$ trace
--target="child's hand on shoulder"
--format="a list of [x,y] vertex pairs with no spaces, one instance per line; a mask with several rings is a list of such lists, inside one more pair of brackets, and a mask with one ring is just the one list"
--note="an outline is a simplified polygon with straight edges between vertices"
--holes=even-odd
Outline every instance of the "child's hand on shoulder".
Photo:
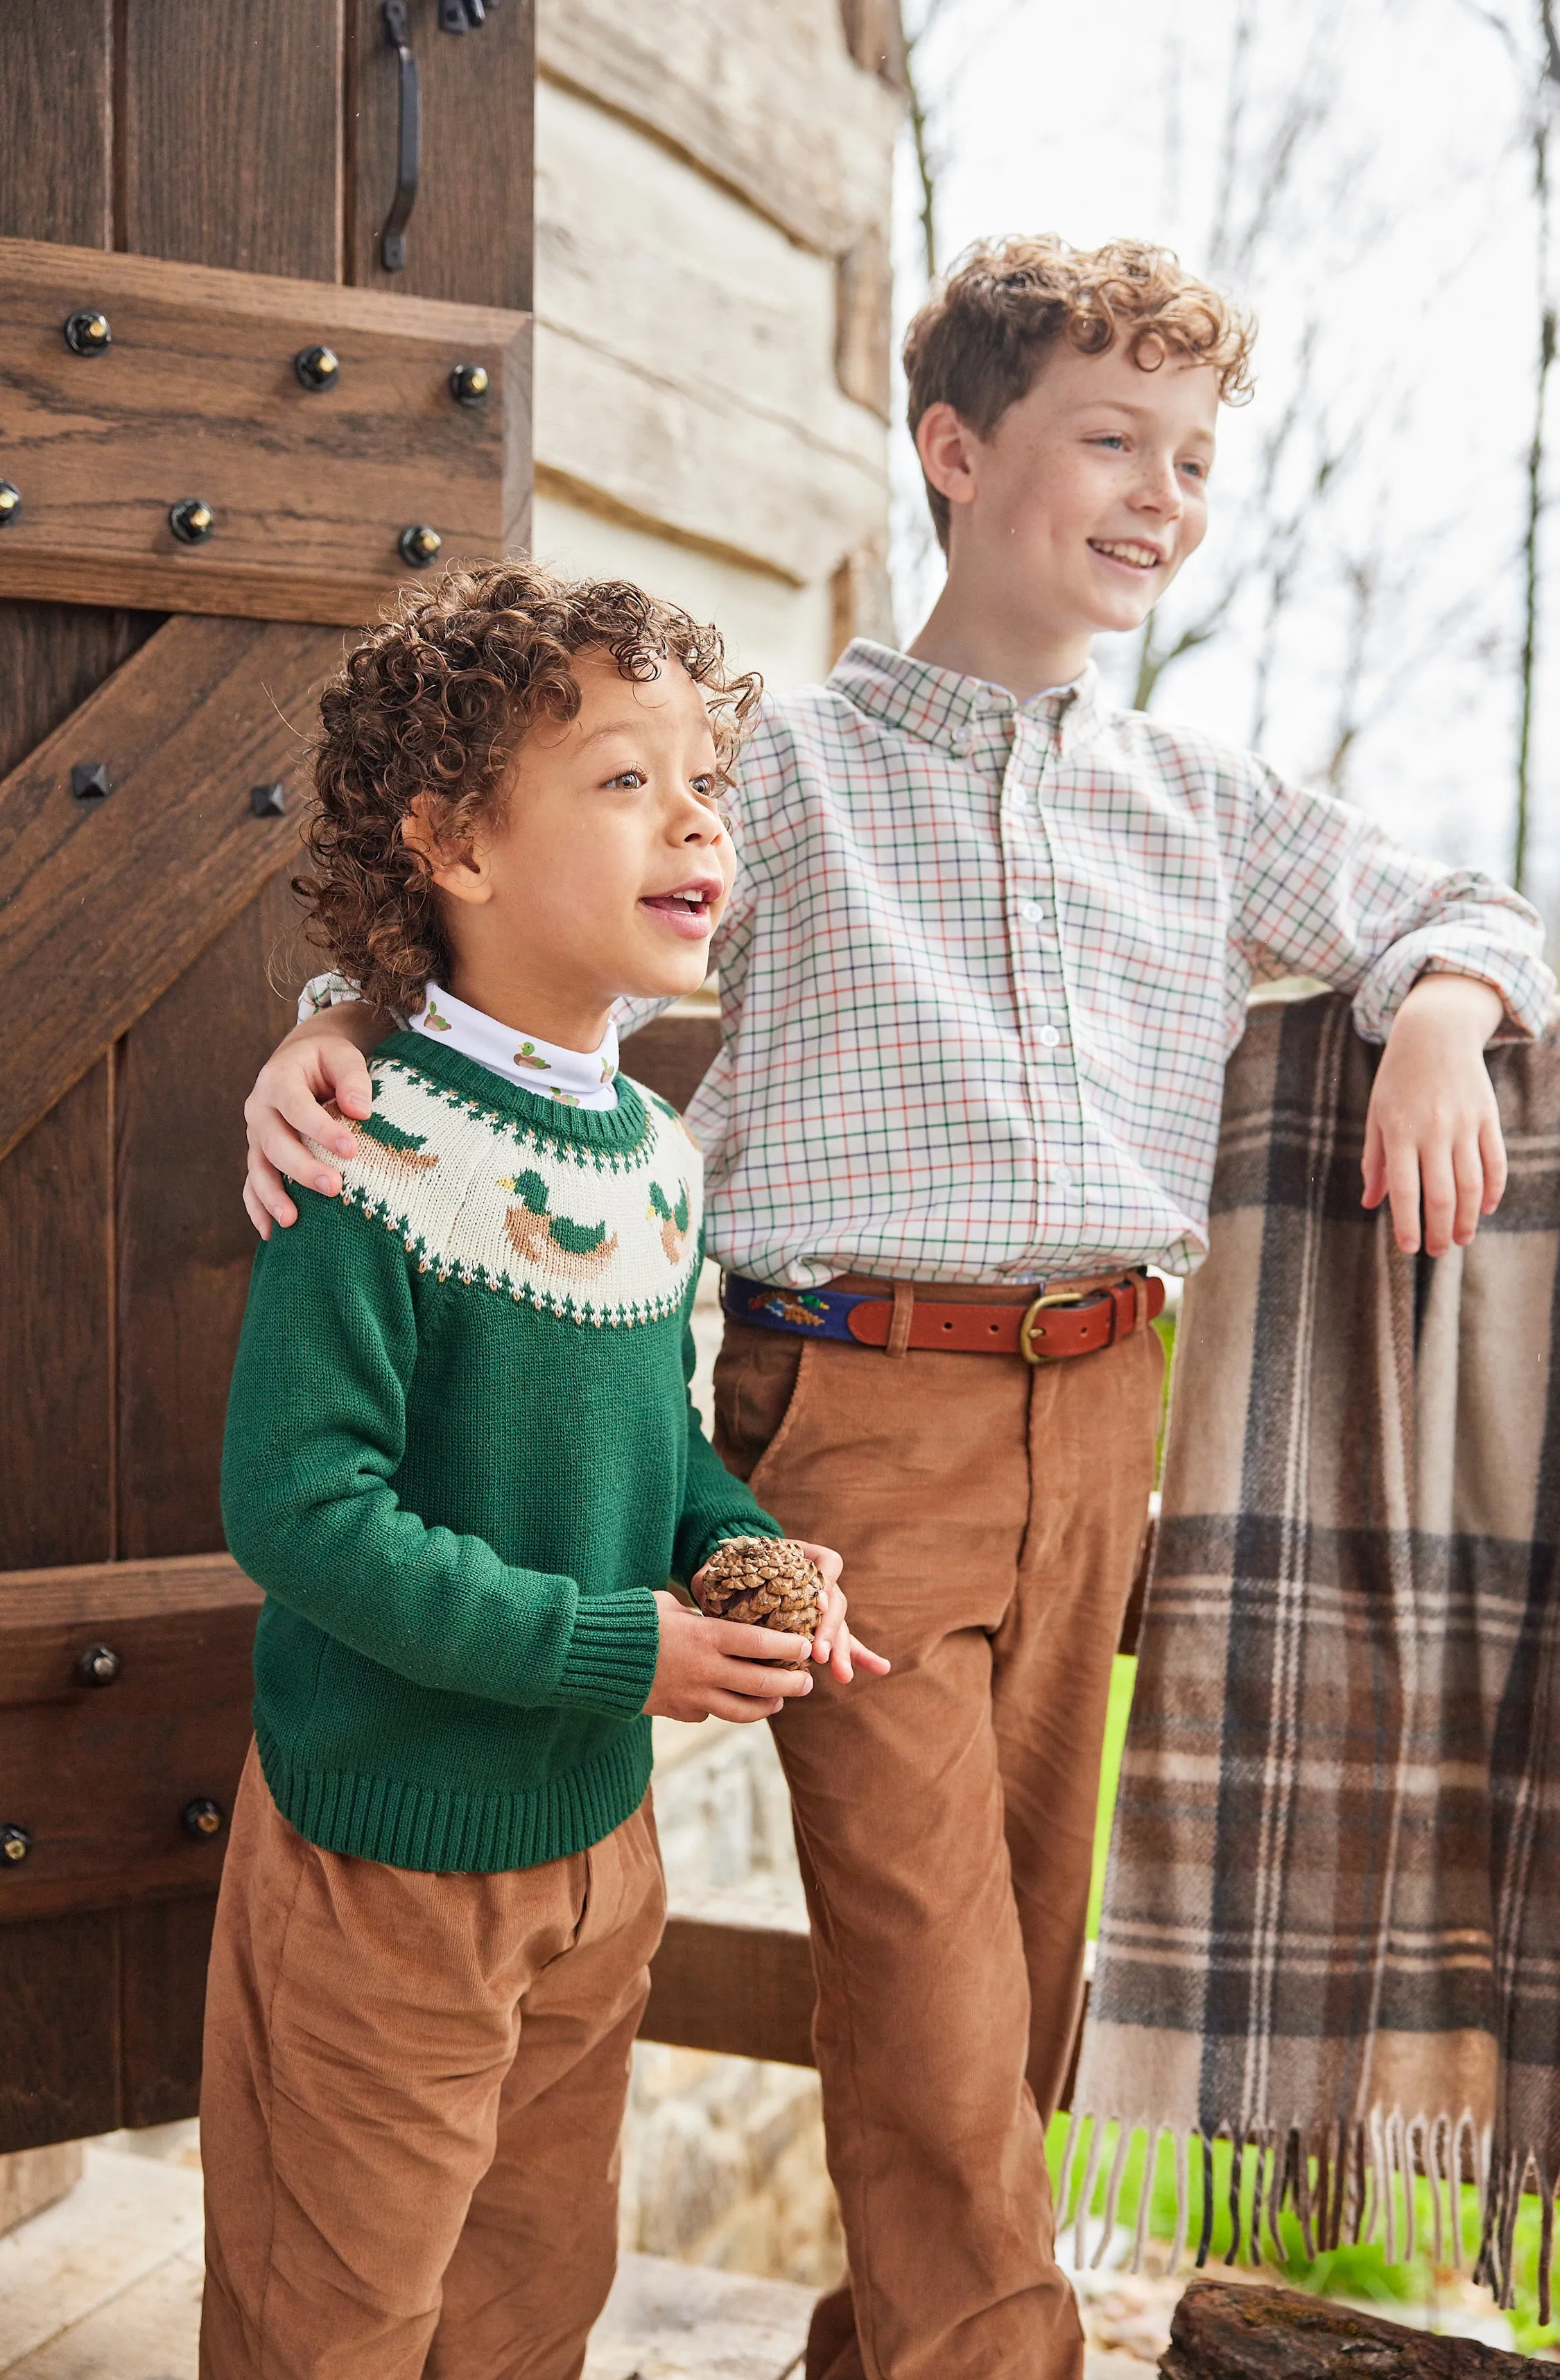
[[1506,1160],[1497,1107],[1483,1052],[1506,1014],[1501,997],[1489,984],[1471,977],[1437,971],[1420,978],[1401,1002],[1381,1059],[1368,1111],[1362,1169],[1364,1207],[1373,1208],[1388,1198],[1398,1248],[1410,1256],[1422,1246],[1433,1257],[1472,1242],[1481,1216],[1493,1213],[1506,1186]]
[[249,1149],[243,1203],[261,1240],[269,1238],[272,1221],[290,1228],[297,1215],[284,1176],[328,1196],[338,1196],[343,1186],[341,1174],[320,1162],[303,1136],[349,1158],[355,1144],[343,1117],[366,1118],[371,1111],[371,1089],[365,1054],[388,1030],[388,1021],[364,1004],[345,1003],[326,1009],[295,1027],[265,1063],[244,1107]]

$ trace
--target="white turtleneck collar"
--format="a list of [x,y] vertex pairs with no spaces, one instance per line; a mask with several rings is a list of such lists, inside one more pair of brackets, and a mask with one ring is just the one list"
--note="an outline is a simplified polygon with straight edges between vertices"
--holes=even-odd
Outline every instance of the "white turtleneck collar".
[[567,1049],[513,1029],[429,982],[424,1009],[407,1018],[408,1030],[425,1034],[539,1097],[583,1109],[610,1110],[617,1106],[618,1038],[615,1025],[610,1022],[599,1049],[588,1053]]

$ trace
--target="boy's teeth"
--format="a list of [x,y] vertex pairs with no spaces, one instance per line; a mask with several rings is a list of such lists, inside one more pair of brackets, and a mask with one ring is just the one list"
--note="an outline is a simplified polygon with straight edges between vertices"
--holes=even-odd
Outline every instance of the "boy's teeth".
[[1151,567],[1157,565],[1159,557],[1154,550],[1132,543],[1101,540],[1094,540],[1096,549],[1110,557],[1122,559],[1139,567]]

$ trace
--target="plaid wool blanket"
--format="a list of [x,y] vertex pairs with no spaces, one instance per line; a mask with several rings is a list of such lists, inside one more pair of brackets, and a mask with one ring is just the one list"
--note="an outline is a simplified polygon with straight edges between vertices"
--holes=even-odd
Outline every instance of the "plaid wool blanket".
[[[1309,2251],[1377,2237],[1390,2260],[1414,2252],[1414,2174],[1431,2181],[1436,2261],[1458,2262],[1457,2179],[1477,2179],[1484,2221],[1479,2269],[1510,2302],[1513,2228],[1524,2188],[1542,2193],[1544,2318],[1560,2141],[1560,1373],[1552,1359],[1560,1282],[1560,1044],[1552,1038],[1491,1052],[1512,1170],[1506,1202],[1467,1251],[1417,1263],[1396,1252],[1386,1216],[1360,1209],[1360,1158],[1376,1054],[1353,1034],[1347,1001],[1333,995],[1256,1010],[1228,1071],[1209,1258],[1185,1293],[1155,1570],[1143,1630],[1063,2194],[1079,2185],[1079,2252],[1107,2121],[1116,2120],[1105,2239],[1132,2132],[1175,2138],[1184,2238],[1190,2142],[1232,2142],[1231,2212],[1256,2175],[1245,2253],[1292,2207]],[[1200,2262],[1215,2211],[1204,2187]]]

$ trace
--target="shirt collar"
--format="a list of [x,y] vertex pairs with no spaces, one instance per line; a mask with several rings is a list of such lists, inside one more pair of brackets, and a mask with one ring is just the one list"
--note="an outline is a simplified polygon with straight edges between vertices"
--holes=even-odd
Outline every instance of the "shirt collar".
[[1070,686],[1038,693],[1021,703],[1004,687],[924,662],[861,637],[852,640],[832,672],[828,684],[868,716],[954,755],[965,756],[986,723],[1000,719],[1027,719],[1058,731],[1063,750],[1071,748],[1090,735],[1102,712],[1098,667],[1092,660]]
[[606,1036],[597,1050],[586,1053],[555,1045],[511,1028],[429,982],[423,1009],[407,1019],[408,1029],[437,1038],[440,1046],[454,1049],[486,1068],[539,1097],[581,1109],[608,1110],[617,1107],[618,1038],[615,1024],[609,1022]]

